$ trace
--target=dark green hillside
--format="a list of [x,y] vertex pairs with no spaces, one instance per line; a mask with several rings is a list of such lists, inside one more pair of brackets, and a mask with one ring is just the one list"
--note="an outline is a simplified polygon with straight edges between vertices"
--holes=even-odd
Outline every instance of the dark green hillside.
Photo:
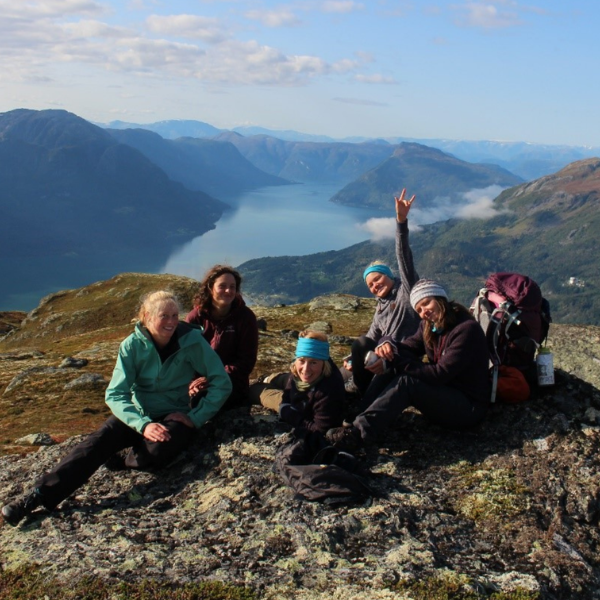
[[179,182],[189,189],[202,191],[218,198],[227,198],[254,189],[267,186],[284,185],[290,182],[281,178],[263,172],[243,157],[232,143],[187,137],[174,140],[163,139],[159,134],[142,129],[131,129],[117,130],[107,130],[118,141],[137,149],[175,181]]
[[369,207],[388,210],[390,198],[399,193],[399,182],[410,191],[419,195],[419,206],[430,206],[438,198],[456,199],[462,193],[495,185],[507,187],[521,183],[522,179],[495,165],[474,164],[465,162],[436,149],[413,143],[403,143],[394,150],[393,155],[374,168],[347,185],[332,198],[333,202],[350,206]]
[[40,111],[18,110],[0,114],[0,271],[3,283],[3,294],[21,294],[33,289],[73,287],[126,270],[151,270],[159,268],[174,247],[213,228],[227,205],[201,192],[190,190],[174,181],[136,149],[119,143],[105,131],[66,111]]
[[[551,304],[555,320],[564,323],[600,324],[600,244],[597,233],[600,229],[600,159],[589,159],[570,165],[558,173],[503,192],[494,202],[500,214],[489,220],[456,220],[429,225],[411,234],[411,245],[420,275],[437,278],[445,282],[456,299],[468,304],[489,273],[502,270],[526,273],[538,281]],[[345,292],[366,295],[367,291],[361,279],[362,269],[371,261],[380,258],[395,266],[393,243],[389,241],[383,244],[365,242],[340,251],[301,257],[284,257],[250,261],[240,266],[245,276],[245,288],[248,295],[260,297],[272,296],[281,302],[305,301],[315,293]],[[571,277],[579,278],[583,287],[567,285]]]

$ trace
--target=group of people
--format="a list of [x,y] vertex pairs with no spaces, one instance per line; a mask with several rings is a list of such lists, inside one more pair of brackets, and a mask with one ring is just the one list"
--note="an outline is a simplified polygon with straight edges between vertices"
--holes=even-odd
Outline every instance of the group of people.
[[[311,330],[300,332],[290,372],[270,374],[249,385],[257,357],[259,336],[256,317],[240,295],[241,277],[235,269],[220,264],[210,269],[201,283],[192,310],[182,322],[180,301],[169,291],[157,291],[144,296],[134,332],[121,343],[114,371],[106,392],[106,402],[113,413],[102,426],[72,449],[54,468],[41,476],[25,494],[2,507],[3,520],[15,526],[39,506],[51,510],[87,481],[99,467],[142,469],[166,465],[193,440],[193,433],[222,409],[256,403],[278,412],[280,419],[291,426],[296,437],[314,433],[340,450],[353,452],[366,442],[376,440],[408,406],[414,406],[430,420],[442,426],[457,428],[474,426],[485,417],[490,398],[487,345],[483,332],[466,308],[451,300],[440,283],[417,276],[409,243],[408,214],[416,196],[407,199],[405,190],[395,199],[396,219],[395,244],[399,275],[395,277],[390,267],[382,262],[371,263],[362,273],[366,286],[377,299],[374,319],[367,333],[356,339],[340,370],[331,358],[327,335]],[[343,420],[347,405],[345,384],[351,376],[360,398],[359,413],[351,423]]]

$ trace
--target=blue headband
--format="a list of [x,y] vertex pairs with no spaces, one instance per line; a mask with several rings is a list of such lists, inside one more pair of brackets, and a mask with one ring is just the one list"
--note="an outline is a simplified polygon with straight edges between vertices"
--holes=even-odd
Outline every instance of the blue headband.
[[329,360],[329,343],[321,341],[316,339],[303,337],[305,338],[298,338],[295,356],[297,358],[310,358],[322,360]]
[[363,274],[363,278],[365,282],[368,275],[373,272],[377,272],[383,274],[387,276],[391,279],[395,279],[391,270],[387,265],[383,264],[376,264],[370,266],[365,269]]

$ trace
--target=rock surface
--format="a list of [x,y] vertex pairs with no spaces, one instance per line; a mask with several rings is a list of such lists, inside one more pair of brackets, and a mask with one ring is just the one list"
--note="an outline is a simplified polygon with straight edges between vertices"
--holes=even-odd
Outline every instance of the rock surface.
[[[31,561],[67,580],[87,574],[130,580],[152,577],[180,582],[207,579],[249,585],[261,599],[359,599],[408,598],[397,585],[427,580],[460,582],[463,592],[476,589],[482,596],[519,591],[523,598],[600,598],[600,428],[597,417],[600,406],[600,328],[552,326],[550,342],[557,369],[557,385],[541,391],[526,404],[495,406],[481,428],[465,433],[450,432],[431,425],[416,411],[407,410],[378,447],[368,447],[360,457],[370,472],[369,481],[378,495],[361,504],[338,507],[298,501],[272,470],[274,451],[287,437],[275,415],[257,407],[223,412],[201,430],[194,445],[166,469],[150,472],[101,470],[52,515],[40,510],[16,528],[2,525],[0,559],[4,570]],[[100,373],[108,380],[123,328],[111,332],[104,323],[103,332],[51,344],[38,340],[39,352],[31,352],[33,333],[22,337],[27,349],[0,348],[0,428],[5,455],[0,458],[0,501],[8,500],[29,487],[36,476],[53,465],[81,438],[72,434],[90,431],[106,417],[101,390],[70,391],[63,388],[84,373]],[[344,342],[365,330],[374,305],[360,298],[355,309],[324,302],[313,310],[306,305],[254,309],[269,325],[261,334],[258,374],[288,368],[296,339],[280,332],[301,330],[312,322],[325,321]],[[17,438],[42,431],[64,443],[32,450],[17,444]],[[58,368],[66,355],[90,361],[80,369]],[[334,345],[336,360],[348,352],[347,344]],[[5,389],[20,376],[22,384]],[[54,418],[43,413],[45,405]]]

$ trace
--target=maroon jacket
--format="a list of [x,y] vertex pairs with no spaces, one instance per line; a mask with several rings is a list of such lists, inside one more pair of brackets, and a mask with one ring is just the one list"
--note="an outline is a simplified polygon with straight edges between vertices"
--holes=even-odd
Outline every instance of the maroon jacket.
[[232,304],[231,310],[227,316],[218,320],[213,319],[208,312],[196,307],[186,316],[186,322],[202,325],[204,336],[220,358],[233,384],[233,391],[231,397],[234,403],[240,402],[247,394],[249,386],[249,377],[256,363],[258,348],[258,329],[255,315],[251,309],[247,307],[241,295],[238,294]]

